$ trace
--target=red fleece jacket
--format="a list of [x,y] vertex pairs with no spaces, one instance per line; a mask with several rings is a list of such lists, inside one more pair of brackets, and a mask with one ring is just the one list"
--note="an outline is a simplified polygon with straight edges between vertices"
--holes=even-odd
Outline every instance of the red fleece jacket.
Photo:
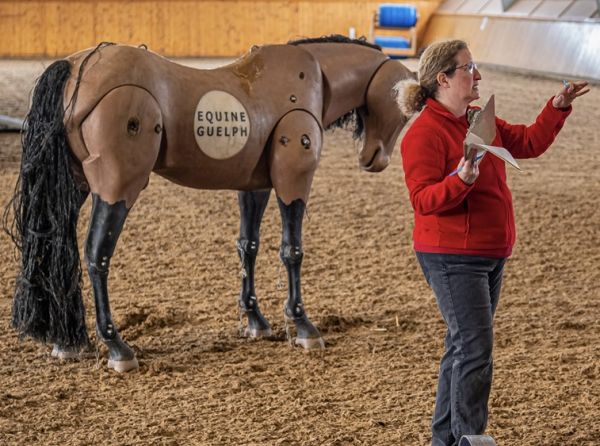
[[[455,169],[463,155],[463,144],[468,128],[466,116],[456,117],[437,101],[428,98],[425,108],[412,125],[401,142],[401,151],[405,176],[415,217],[413,236],[415,250],[423,252],[476,255],[491,257],[507,257],[511,254],[516,234],[511,194],[506,181],[505,162],[488,153],[480,162],[478,179],[471,185],[465,184],[457,175],[447,176]],[[556,137],[571,109],[555,109],[550,99],[532,126],[512,125],[496,117],[496,136],[492,145],[505,147],[517,159],[537,157],[546,151]]]

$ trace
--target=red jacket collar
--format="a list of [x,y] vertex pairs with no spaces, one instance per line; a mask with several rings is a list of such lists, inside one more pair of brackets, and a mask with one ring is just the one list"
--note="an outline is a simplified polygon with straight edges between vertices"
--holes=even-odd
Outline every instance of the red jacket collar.
[[[426,102],[426,106],[430,108],[434,112],[439,114],[451,120],[468,126],[469,125],[467,120],[466,113],[463,116],[457,117],[450,112],[447,108],[435,99],[431,98],[427,98]],[[474,108],[468,105],[467,110]]]

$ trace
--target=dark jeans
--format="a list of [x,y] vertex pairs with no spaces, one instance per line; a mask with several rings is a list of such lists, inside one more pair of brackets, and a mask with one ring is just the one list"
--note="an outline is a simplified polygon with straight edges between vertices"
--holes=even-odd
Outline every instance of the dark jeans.
[[487,406],[492,382],[493,364],[492,356],[493,342],[493,319],[499,298],[505,259],[501,259],[466,255],[436,254],[417,252],[416,255],[429,285],[433,290],[447,329],[445,348],[440,367],[435,409],[432,422],[432,446],[455,446],[462,435],[479,435],[484,433],[487,424],[488,410]]

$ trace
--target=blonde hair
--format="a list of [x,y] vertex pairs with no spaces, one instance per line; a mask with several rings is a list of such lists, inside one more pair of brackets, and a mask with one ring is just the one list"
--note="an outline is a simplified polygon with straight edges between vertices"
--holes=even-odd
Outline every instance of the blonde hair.
[[418,69],[418,81],[411,79],[407,79],[399,82],[394,88],[397,94],[398,105],[405,116],[410,116],[421,110],[424,106],[428,97],[435,97],[438,87],[437,77],[438,73],[453,70],[456,66],[455,58],[459,51],[464,49],[468,49],[466,42],[459,40],[447,40],[445,41],[437,42],[427,47],[420,57]]

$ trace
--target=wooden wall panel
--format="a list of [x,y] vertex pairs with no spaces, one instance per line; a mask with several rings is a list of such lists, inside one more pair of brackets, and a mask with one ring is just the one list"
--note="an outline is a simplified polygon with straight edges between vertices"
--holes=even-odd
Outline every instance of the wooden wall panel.
[[[108,41],[138,45],[143,43],[156,52],[173,57],[204,56],[239,56],[255,44],[282,43],[299,37],[313,37],[336,33],[347,34],[350,27],[355,28],[357,36],[369,35],[373,12],[381,2],[349,0],[215,0],[211,1],[171,0],[134,0],[126,2],[113,0],[46,0],[28,1],[0,0],[0,57],[59,57]],[[420,15],[418,27],[422,34],[427,21],[441,0],[419,0],[412,3],[408,0],[397,2],[416,4]]]
[[290,36],[291,38],[314,37],[329,34],[342,34],[347,35],[349,28],[354,27],[358,36],[368,34],[368,24],[370,20],[371,14],[368,7],[368,2],[350,1],[341,2],[325,1],[309,1],[307,0],[298,2],[299,12],[299,25],[298,34]]
[[562,75],[568,78],[584,78],[600,80],[600,53],[597,46],[600,41],[600,22],[573,22],[503,17],[488,17],[469,15],[434,14],[424,40],[426,44],[442,39],[457,38],[466,40],[476,60],[486,63],[503,66],[525,71],[541,72]]
[[[52,56],[57,56],[63,52],[72,53],[86,47],[95,45],[94,20],[93,10],[94,4],[89,2],[81,1],[76,1],[67,3],[59,2],[39,2],[44,15],[45,31],[45,41],[48,42],[45,53]],[[51,39],[56,39],[55,44],[50,45]],[[77,45],[80,41],[84,45]]]
[[[9,45],[12,50],[27,57],[34,55],[40,50],[44,52],[45,46],[45,39],[44,32],[45,24],[43,12],[38,8],[31,4],[22,2],[12,2],[5,7],[1,4],[0,15],[1,22],[0,31],[2,34],[2,42]],[[6,36],[4,32],[5,26],[7,30]],[[9,22],[7,27],[4,22]]]

